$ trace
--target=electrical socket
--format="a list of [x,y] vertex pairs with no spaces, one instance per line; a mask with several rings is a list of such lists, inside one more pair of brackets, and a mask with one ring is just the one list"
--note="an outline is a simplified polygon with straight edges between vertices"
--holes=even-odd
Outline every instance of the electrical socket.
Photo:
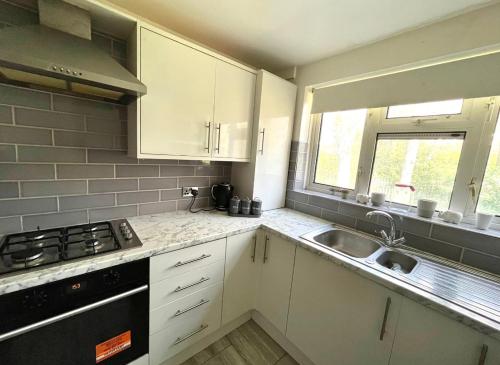
[[193,196],[192,191],[198,191],[198,187],[183,187],[182,190],[182,196],[185,197],[191,197]]

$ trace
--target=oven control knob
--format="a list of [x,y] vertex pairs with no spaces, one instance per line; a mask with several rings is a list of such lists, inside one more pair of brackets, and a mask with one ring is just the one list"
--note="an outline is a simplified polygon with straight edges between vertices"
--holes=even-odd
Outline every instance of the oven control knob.
[[127,240],[131,240],[133,237],[132,233],[129,230],[128,232],[124,232],[124,238]]
[[120,223],[120,229],[122,230],[126,228],[127,228],[127,224],[125,222],[121,222],[123,223]]
[[112,270],[110,270],[110,271],[104,274],[104,280],[105,284],[110,285],[115,285],[119,283],[120,281],[120,273],[116,271]]

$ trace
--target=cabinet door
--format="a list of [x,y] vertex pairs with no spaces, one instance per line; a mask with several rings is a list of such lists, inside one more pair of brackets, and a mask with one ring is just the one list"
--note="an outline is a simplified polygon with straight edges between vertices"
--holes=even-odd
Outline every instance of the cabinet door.
[[390,363],[392,365],[441,365],[445,364],[462,365],[478,364],[484,342],[483,335],[445,316],[438,312],[423,306],[409,299],[404,299],[401,310],[397,331]]
[[263,255],[259,257],[263,260],[258,292],[258,299],[256,309],[279,330],[284,334],[286,329],[294,262],[296,246],[278,236],[263,232],[261,236],[264,242]]
[[207,157],[211,154],[209,150],[210,134],[209,123],[213,121],[216,59],[175,41],[141,27],[141,81],[147,85],[148,93],[140,99],[141,114],[139,123],[140,143],[140,153],[184,157]]
[[253,122],[253,114],[255,91],[255,85],[256,75],[232,65],[222,61],[217,61],[216,68],[215,103],[214,121],[215,125],[214,136],[214,157],[224,159],[250,159],[251,138],[251,134]]
[[237,318],[255,307],[256,293],[256,287],[258,282],[260,263],[257,259],[256,255],[257,247],[257,232],[253,231],[233,236],[227,238],[226,263],[225,269],[222,319],[222,323],[225,324]]
[[270,73],[264,71],[259,73],[260,95],[258,95],[260,103],[258,121],[258,127],[254,191],[254,196],[260,197],[263,201],[263,209],[266,210],[284,207],[289,164],[290,147],[296,94],[296,86]]
[[286,337],[317,365],[330,365],[334,364],[351,365],[388,365],[401,299],[400,296],[344,268],[302,248],[298,248],[296,257]]

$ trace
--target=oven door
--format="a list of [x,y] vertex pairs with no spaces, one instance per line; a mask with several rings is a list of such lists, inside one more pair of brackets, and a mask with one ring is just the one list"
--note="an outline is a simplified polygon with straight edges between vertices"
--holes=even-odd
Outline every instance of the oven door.
[[110,365],[118,365],[127,364],[142,356],[148,352],[149,312],[149,298],[148,285],[137,288],[48,319],[10,332],[0,336],[0,365],[91,365],[95,364]]

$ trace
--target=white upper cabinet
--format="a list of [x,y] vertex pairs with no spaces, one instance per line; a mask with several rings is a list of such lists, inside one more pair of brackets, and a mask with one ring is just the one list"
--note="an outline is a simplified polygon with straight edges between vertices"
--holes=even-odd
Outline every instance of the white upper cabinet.
[[297,248],[286,337],[295,345],[316,365],[330,365],[334,364],[351,365],[387,365],[390,357],[401,300],[399,295],[370,281],[365,278],[302,248]]
[[140,25],[138,36],[138,47],[137,72],[141,80],[147,87],[147,93],[129,107],[129,155],[139,158],[244,161],[249,161],[251,148],[256,72],[249,68],[160,30],[152,30]]
[[247,160],[250,158],[251,141],[251,134],[253,118],[254,100],[256,75],[235,66],[222,61],[217,61],[216,68],[215,105],[214,120],[214,127],[215,129],[213,147],[213,157],[218,159]]
[[174,156],[180,159],[187,156],[198,157],[206,157],[210,155],[209,146],[210,130],[208,126],[213,120],[216,59],[182,44],[141,27],[141,81],[148,86],[148,93],[140,99],[141,107],[141,113],[139,123],[140,131],[140,153],[145,154]]
[[492,341],[482,362],[481,355],[484,346],[488,344],[485,336],[431,309],[425,307],[409,299],[404,299],[401,310],[391,358],[390,365],[442,365],[446,364],[461,365],[477,364],[481,365],[492,364],[500,364],[500,346]]

